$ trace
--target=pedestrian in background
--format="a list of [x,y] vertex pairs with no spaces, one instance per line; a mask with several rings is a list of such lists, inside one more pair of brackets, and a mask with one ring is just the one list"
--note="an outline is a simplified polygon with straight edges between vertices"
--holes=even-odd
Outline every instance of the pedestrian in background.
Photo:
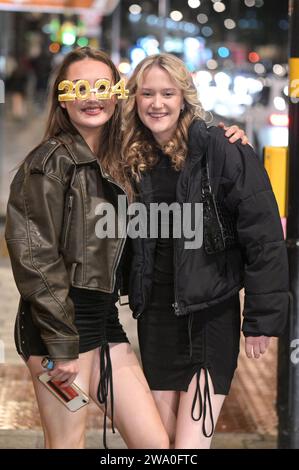
[[11,74],[7,80],[7,90],[11,95],[11,111],[13,119],[23,122],[27,115],[28,109],[27,95],[28,79],[28,67],[25,60],[21,59],[16,62],[14,69]]
[[47,97],[47,91],[49,84],[49,78],[51,74],[52,70],[52,55],[42,53],[39,55],[31,59],[31,68],[33,72],[34,78],[34,88],[33,95],[34,103],[36,107],[38,112],[41,112],[45,109]]

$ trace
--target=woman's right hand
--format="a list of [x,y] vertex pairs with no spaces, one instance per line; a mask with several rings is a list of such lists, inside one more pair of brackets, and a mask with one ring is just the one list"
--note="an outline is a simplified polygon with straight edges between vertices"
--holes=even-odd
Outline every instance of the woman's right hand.
[[55,362],[55,368],[48,373],[54,379],[58,381],[62,382],[61,387],[66,387],[72,384],[79,372],[79,359],[68,361],[59,361]]
[[254,358],[258,359],[261,355],[265,353],[270,343],[270,337],[261,335],[262,336],[255,337],[251,337],[249,336],[245,338],[245,351],[248,358]]

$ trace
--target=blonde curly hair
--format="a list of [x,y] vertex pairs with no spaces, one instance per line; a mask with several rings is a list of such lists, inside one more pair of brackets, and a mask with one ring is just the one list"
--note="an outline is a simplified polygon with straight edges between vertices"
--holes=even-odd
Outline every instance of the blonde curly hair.
[[122,127],[123,133],[122,158],[124,166],[125,172],[129,174],[136,180],[140,180],[141,173],[153,167],[157,160],[157,150],[160,146],[155,140],[150,130],[143,124],[138,115],[136,100],[136,94],[143,80],[144,74],[150,67],[157,66],[164,70],[168,73],[175,84],[183,93],[184,106],[183,110],[180,114],[175,132],[171,139],[166,144],[161,147],[164,154],[168,155],[171,160],[173,166],[177,171],[181,170],[184,165],[187,153],[188,130],[191,123],[194,119],[204,119],[205,113],[199,100],[197,95],[197,91],[191,75],[181,60],[173,55],[164,53],[147,57],[138,64],[127,84],[129,91],[129,97],[123,108],[123,123]]

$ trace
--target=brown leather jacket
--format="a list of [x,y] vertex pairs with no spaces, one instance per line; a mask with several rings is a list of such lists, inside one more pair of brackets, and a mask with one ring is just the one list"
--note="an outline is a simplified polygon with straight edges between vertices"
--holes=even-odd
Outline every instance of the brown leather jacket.
[[70,285],[87,289],[92,289],[110,293],[114,291],[117,269],[125,243],[125,236],[110,238],[97,238],[94,226],[99,219],[94,210],[99,203],[108,202],[117,207],[117,195],[124,195],[124,190],[104,172],[95,156],[79,134],[72,136],[61,134],[56,138],[52,138],[43,143],[31,152],[19,169],[13,180],[8,204],[6,230],[6,239],[15,280],[21,296],[21,300],[17,316],[15,332],[17,350],[26,360],[34,347],[26,338],[26,329],[33,325],[37,326],[50,356],[57,360],[70,360],[78,357],[79,345],[78,333],[74,325],[74,306],[68,295]]

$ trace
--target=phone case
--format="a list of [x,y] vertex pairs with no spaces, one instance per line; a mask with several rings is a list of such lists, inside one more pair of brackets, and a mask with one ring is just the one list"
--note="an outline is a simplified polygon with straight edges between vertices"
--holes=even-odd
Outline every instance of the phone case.
[[89,396],[85,393],[74,383],[67,387],[62,387],[60,381],[54,380],[50,377],[48,371],[38,376],[39,381],[45,385],[48,390],[62,403],[71,411],[74,412],[78,410],[89,403]]

